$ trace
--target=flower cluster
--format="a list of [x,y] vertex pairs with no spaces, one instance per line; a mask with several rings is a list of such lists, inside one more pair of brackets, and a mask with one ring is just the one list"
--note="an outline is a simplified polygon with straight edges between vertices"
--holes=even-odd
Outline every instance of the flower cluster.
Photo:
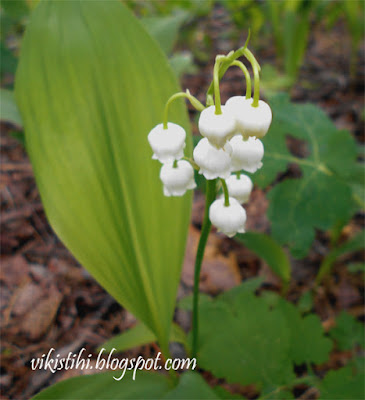
[[[264,149],[261,139],[265,136],[270,126],[272,118],[271,110],[268,104],[259,99],[259,65],[246,46],[225,56],[217,56],[213,74],[214,78],[207,95],[207,108],[188,92],[174,94],[167,103],[164,115],[164,122],[152,129],[147,138],[153,151],[153,158],[159,160],[162,164],[160,175],[166,196],[183,196],[187,190],[196,188],[194,177],[194,168],[208,180],[220,180],[224,195],[213,201],[209,209],[209,217],[212,223],[222,232],[231,237],[245,231],[246,213],[241,204],[248,202],[253,185],[251,179],[241,171],[253,173],[261,168]],[[202,138],[193,151],[193,160],[184,156],[186,133],[182,127],[167,121],[168,108],[171,102],[180,97],[186,97],[201,112],[198,125]],[[239,66],[245,74],[246,82],[246,96],[235,96],[229,99],[224,106],[220,104],[219,82],[225,71],[232,65]],[[237,60],[240,55],[245,55],[251,63],[254,71],[254,98],[251,97],[251,83],[249,73],[243,63]]]

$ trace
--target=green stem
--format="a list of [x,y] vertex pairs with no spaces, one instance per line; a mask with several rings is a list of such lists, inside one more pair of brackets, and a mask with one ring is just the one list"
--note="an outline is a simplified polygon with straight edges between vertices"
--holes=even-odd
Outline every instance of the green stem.
[[194,280],[193,301],[192,324],[192,358],[196,358],[197,354],[198,342],[198,316],[199,294],[199,290],[200,274],[205,248],[210,231],[211,227],[211,222],[209,218],[209,210],[210,206],[215,199],[216,195],[216,180],[206,180],[206,197],[205,210],[202,228],[195,261]]
[[258,107],[260,95],[260,79],[259,75],[260,67],[257,61],[254,56],[250,50],[246,48],[244,52],[244,55],[248,60],[251,64],[253,69],[254,75],[254,99],[252,105],[254,107]]
[[223,56],[217,56],[216,59],[213,72],[214,91],[215,107],[215,114],[220,115],[218,114],[222,114],[221,106],[221,102],[219,84],[219,70],[222,57]]
[[221,182],[224,194],[224,200],[225,198],[224,205],[226,207],[228,207],[230,205],[229,200],[229,194],[226,182],[225,180],[221,178],[220,180]]
[[179,92],[171,96],[168,100],[165,106],[163,116],[163,129],[167,129],[168,125],[168,110],[171,103],[177,99],[182,98],[187,98],[196,109],[201,112],[205,109],[204,105],[200,102],[193,96],[190,94],[189,90],[186,90],[186,92]]
[[241,176],[241,171],[237,171],[236,176],[237,176],[237,180],[239,180]]
[[246,82],[246,99],[250,99],[251,97],[252,88],[251,87],[251,78],[249,72],[247,68],[241,61],[236,60],[234,61],[233,61],[231,65],[239,67],[241,69],[245,76]]
[[190,158],[186,157],[183,157],[182,160],[188,161],[192,166],[195,170],[199,171],[200,167]]
[[[244,46],[238,49],[237,51],[231,52],[222,60],[219,71],[219,80],[221,80],[227,70],[233,61],[240,57],[244,55],[244,52],[247,47],[250,37],[250,31],[249,34]],[[210,85],[207,91],[206,96],[206,105],[208,106],[213,105],[213,101],[214,84],[214,80]]]
[[176,158],[173,163],[173,168],[177,168],[178,166]]

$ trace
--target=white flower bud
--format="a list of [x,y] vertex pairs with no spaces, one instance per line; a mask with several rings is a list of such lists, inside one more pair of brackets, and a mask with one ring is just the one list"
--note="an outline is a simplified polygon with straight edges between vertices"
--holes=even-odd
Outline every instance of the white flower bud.
[[246,140],[243,139],[241,135],[236,135],[228,142],[232,147],[232,153],[231,157],[232,161],[232,171],[237,171],[244,170],[253,173],[260,169],[263,165],[261,161],[263,157],[264,153],[264,147],[262,143],[259,139],[255,139],[254,137],[250,137]]
[[148,140],[152,149],[154,153],[152,158],[158,160],[162,163],[171,163],[175,160],[182,158],[185,145],[186,132],[182,127],[176,124],[168,122],[167,130],[163,128],[163,124],[160,124],[153,128],[148,135]]
[[245,233],[245,223],[247,218],[245,209],[241,206],[237,200],[232,197],[229,197],[229,206],[224,206],[224,198],[220,198],[214,201],[211,205],[209,211],[209,217],[212,223],[217,227],[218,231],[225,233],[227,236],[231,237],[238,233]]
[[160,178],[164,185],[164,196],[183,196],[188,189],[193,189],[197,186],[194,180],[194,169],[188,161],[183,160],[179,160],[175,169],[172,163],[165,164],[161,167],[160,174]]
[[247,100],[242,96],[235,96],[227,101],[226,106],[234,115],[236,120],[238,130],[244,137],[253,136],[260,138],[264,137],[269,129],[272,119],[272,112],[270,106],[260,99],[259,102],[258,107],[252,107],[253,99]]
[[251,193],[253,186],[251,179],[246,175],[242,174],[238,177],[237,175],[231,175],[226,181],[227,186],[228,190],[230,196],[238,200],[241,204],[247,202]]
[[196,163],[200,168],[199,173],[204,175],[205,179],[212,180],[218,178],[226,179],[230,176],[231,168],[231,158],[232,148],[227,141],[225,148],[218,149],[212,145],[210,143],[207,138],[202,138],[199,142],[195,148],[193,154],[193,158]]
[[221,149],[225,144],[232,136],[236,129],[236,122],[234,117],[232,113],[223,106],[221,108],[223,114],[215,114],[215,106],[210,106],[202,111],[200,115],[199,122],[199,130],[202,136],[206,137],[210,142],[213,145]]

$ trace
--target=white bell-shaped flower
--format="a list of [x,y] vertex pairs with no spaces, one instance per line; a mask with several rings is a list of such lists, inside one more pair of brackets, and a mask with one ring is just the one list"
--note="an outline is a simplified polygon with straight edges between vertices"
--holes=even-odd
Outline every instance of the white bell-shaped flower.
[[176,167],[173,166],[173,163],[165,164],[161,167],[160,174],[160,178],[164,185],[164,196],[183,196],[188,189],[194,189],[196,185],[194,178],[194,169],[188,161],[183,160],[179,160]]
[[239,171],[243,169],[248,172],[253,173],[257,171],[263,165],[261,161],[263,157],[264,153],[264,147],[261,141],[253,137],[250,137],[245,141],[241,135],[235,135],[229,142],[232,148],[231,163],[232,161],[232,171]]
[[253,184],[251,180],[248,176],[244,174],[238,175],[231,175],[226,181],[227,186],[228,190],[230,196],[238,200],[241,204],[247,202],[251,193],[253,186]]
[[251,136],[258,138],[263,138],[266,134],[271,124],[272,120],[272,112],[270,107],[265,101],[259,100],[258,107],[246,106],[249,111],[245,114],[244,118],[240,119],[239,123],[246,135]]
[[224,233],[228,236],[231,237],[238,233],[245,233],[246,211],[235,198],[229,196],[229,206],[225,206],[224,202],[225,202],[224,198],[220,198],[214,201],[211,205],[209,211],[209,217],[212,224],[216,226],[219,231]]
[[235,119],[233,115],[225,106],[221,106],[222,114],[215,114],[215,106],[210,106],[202,111],[200,115],[199,122],[199,130],[202,136],[206,137],[210,142],[210,143],[218,148],[222,148],[225,144],[232,136],[235,132],[236,128],[236,123]]
[[252,104],[253,100],[252,98],[248,99],[245,98],[247,97],[241,96],[234,96],[227,100],[227,101],[225,105],[225,108],[229,110],[235,118],[236,122],[236,133],[239,133],[246,137],[242,127],[239,121],[243,113],[245,112],[246,108]]
[[174,123],[168,122],[167,129],[163,129],[163,124],[160,124],[153,128],[148,135],[148,140],[152,149],[154,153],[152,158],[158,160],[162,163],[171,163],[175,160],[182,159],[185,146],[186,133],[184,129],[180,126]]
[[226,179],[230,176],[231,168],[231,158],[232,148],[228,142],[227,142],[223,148],[218,149],[211,144],[210,143],[207,138],[202,138],[199,142],[195,148],[193,154],[194,160],[199,167],[200,168],[199,173],[204,175],[207,180],[212,180],[217,178],[221,178]]

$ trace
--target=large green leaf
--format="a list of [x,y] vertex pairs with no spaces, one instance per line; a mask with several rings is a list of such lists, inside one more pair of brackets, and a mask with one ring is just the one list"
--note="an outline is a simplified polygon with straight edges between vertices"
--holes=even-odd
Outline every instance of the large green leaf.
[[[312,104],[291,104],[286,96],[278,96],[272,99],[273,122],[269,132],[264,141],[265,151],[263,168],[253,177],[256,183],[263,187],[267,186],[275,180],[278,174],[285,171],[289,163],[297,164],[301,169],[302,177],[297,179],[287,179],[277,185],[269,192],[270,206],[268,212],[268,216],[272,224],[272,235],[282,244],[288,244],[294,256],[304,257],[313,241],[316,229],[328,230],[340,220],[347,220],[354,212],[354,202],[351,183],[354,179],[354,169],[356,165],[356,148],[355,141],[347,131],[338,130],[322,110]],[[287,145],[287,138],[288,134],[304,142],[308,150],[308,156],[304,158],[297,157],[290,152]]]
[[122,373],[115,371],[111,373],[104,373],[77,377],[62,381],[41,392],[32,399],[37,400],[94,400],[110,399],[117,400],[132,400],[139,399],[143,400],[154,399],[194,399],[198,400],[207,399],[220,399],[199,374],[189,371],[181,375],[176,387],[172,388],[165,375],[143,371],[137,371],[133,381],[133,375],[134,371],[127,371],[122,379],[118,381],[114,380],[113,377],[118,378]]
[[[151,159],[152,153],[147,141],[147,134],[152,127],[161,121],[164,104],[169,96],[180,89],[163,53],[129,11],[120,2],[44,1],[35,9],[25,35],[16,80],[16,97],[25,126],[27,146],[46,213],[55,231],[75,256],[116,299],[146,324],[156,335],[166,351],[187,233],[191,204],[191,194],[180,198],[164,198],[159,177],[159,163]],[[170,120],[182,125],[189,131],[188,119],[182,103],[172,107]],[[189,133],[187,152],[191,152],[191,137]]]
[[135,380],[133,380],[133,371],[127,371],[123,378],[117,382],[114,377],[118,379],[121,375],[123,371],[119,370],[117,371],[76,377],[62,381],[42,391],[32,399],[37,400],[93,400],[105,400],[116,399],[121,400],[140,399],[144,400],[162,398],[170,389],[170,385],[168,379],[161,374],[153,373],[147,373],[144,371],[137,371],[135,375]]

